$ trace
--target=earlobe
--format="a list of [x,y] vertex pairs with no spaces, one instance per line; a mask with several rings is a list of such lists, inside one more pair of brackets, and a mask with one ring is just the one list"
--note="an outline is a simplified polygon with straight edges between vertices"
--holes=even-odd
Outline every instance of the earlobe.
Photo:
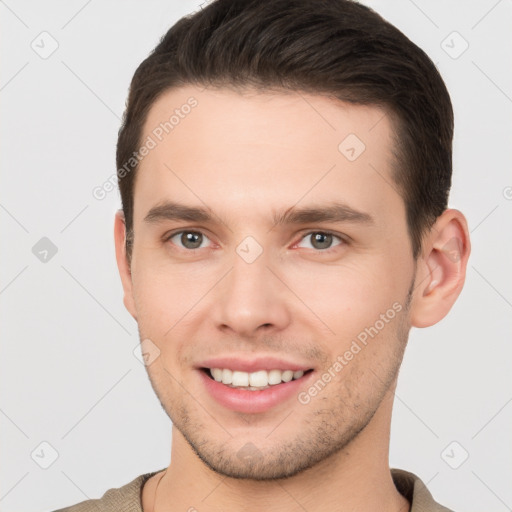
[[115,247],[117,264],[122,283],[124,294],[123,302],[126,308],[136,321],[137,320],[135,304],[133,295],[132,278],[131,268],[126,255],[126,228],[123,210],[118,210],[115,215],[114,230]]
[[446,316],[458,297],[464,285],[466,269],[470,251],[470,242],[466,219],[460,211],[448,208],[437,220],[424,243],[424,249],[418,265],[415,295],[411,309],[411,324],[416,327],[425,327],[433,325]]

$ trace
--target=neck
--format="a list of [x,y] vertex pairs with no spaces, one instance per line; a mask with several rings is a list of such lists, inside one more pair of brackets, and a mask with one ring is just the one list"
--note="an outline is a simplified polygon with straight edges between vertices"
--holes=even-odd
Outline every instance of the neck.
[[290,478],[270,481],[258,481],[232,478],[218,474],[205,465],[197,456],[179,431],[173,426],[171,463],[159,483],[155,502],[146,497],[143,512],[169,512],[173,510],[199,510],[203,512],[240,509],[249,512],[264,510],[271,512],[278,512],[302,509],[311,512],[330,510],[344,512],[355,510],[362,512],[379,510],[383,512],[409,512],[410,504],[397,490],[392,479],[388,462],[389,448],[389,430],[392,401],[392,393],[385,399],[367,427],[346,447],[320,463]]

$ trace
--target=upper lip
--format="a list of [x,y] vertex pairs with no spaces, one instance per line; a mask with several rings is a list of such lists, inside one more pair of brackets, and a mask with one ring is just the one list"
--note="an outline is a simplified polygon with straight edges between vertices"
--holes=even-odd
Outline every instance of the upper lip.
[[243,371],[249,373],[261,370],[265,370],[269,371],[275,369],[282,370],[305,371],[313,368],[310,366],[285,360],[285,359],[270,356],[264,357],[258,357],[251,359],[244,359],[231,356],[212,358],[204,361],[198,365],[201,368],[214,368],[229,369],[237,371]]

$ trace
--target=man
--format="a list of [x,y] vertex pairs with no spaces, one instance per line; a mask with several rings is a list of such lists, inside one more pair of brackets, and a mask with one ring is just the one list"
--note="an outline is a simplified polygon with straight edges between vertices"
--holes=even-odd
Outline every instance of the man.
[[129,510],[141,512],[238,510],[251,511],[445,511],[414,473],[388,467],[389,439],[394,392],[410,328],[434,325],[448,313],[463,287],[470,245],[466,220],[460,211],[446,208],[451,181],[453,115],[449,95],[435,67],[425,53],[369,8],[347,0],[318,1],[294,0],[217,0],[193,15],[178,20],[135,73],[117,146],[117,168],[123,208],[115,216],[115,245],[126,307],[137,322],[150,381],[173,426],[171,461],[167,468],[140,476],[120,489],[109,489],[102,498],[62,509],[69,512]]

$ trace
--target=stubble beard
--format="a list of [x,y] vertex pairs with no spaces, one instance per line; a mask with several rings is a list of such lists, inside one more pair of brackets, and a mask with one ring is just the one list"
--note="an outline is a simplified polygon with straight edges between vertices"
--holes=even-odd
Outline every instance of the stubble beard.
[[[178,395],[169,393],[169,384],[175,384],[175,380],[164,367],[157,376],[157,371],[147,368],[150,381],[163,409],[199,459],[210,469],[220,475],[231,478],[264,481],[287,479],[307,470],[334,456],[349,446],[368,426],[391,387],[395,384],[408,340],[409,326],[407,321],[413,285],[411,285],[403,308],[393,321],[397,323],[392,334],[381,340],[372,340],[378,343],[392,343],[394,348],[387,361],[386,366],[380,365],[374,370],[368,365],[356,364],[350,369],[352,362],[316,397],[307,405],[296,403],[293,412],[284,419],[276,417],[274,433],[267,435],[273,428],[266,428],[259,438],[248,430],[244,440],[235,439],[229,433],[229,425],[220,425],[204,406],[198,405],[197,400],[179,385],[173,385]],[[276,439],[280,426],[293,425],[294,431],[290,439],[272,443],[272,437]],[[300,413],[300,424],[296,422],[296,413]],[[312,408],[307,415],[302,414],[308,407]],[[221,432],[223,440],[213,432]],[[365,383],[361,389],[359,382]]]

